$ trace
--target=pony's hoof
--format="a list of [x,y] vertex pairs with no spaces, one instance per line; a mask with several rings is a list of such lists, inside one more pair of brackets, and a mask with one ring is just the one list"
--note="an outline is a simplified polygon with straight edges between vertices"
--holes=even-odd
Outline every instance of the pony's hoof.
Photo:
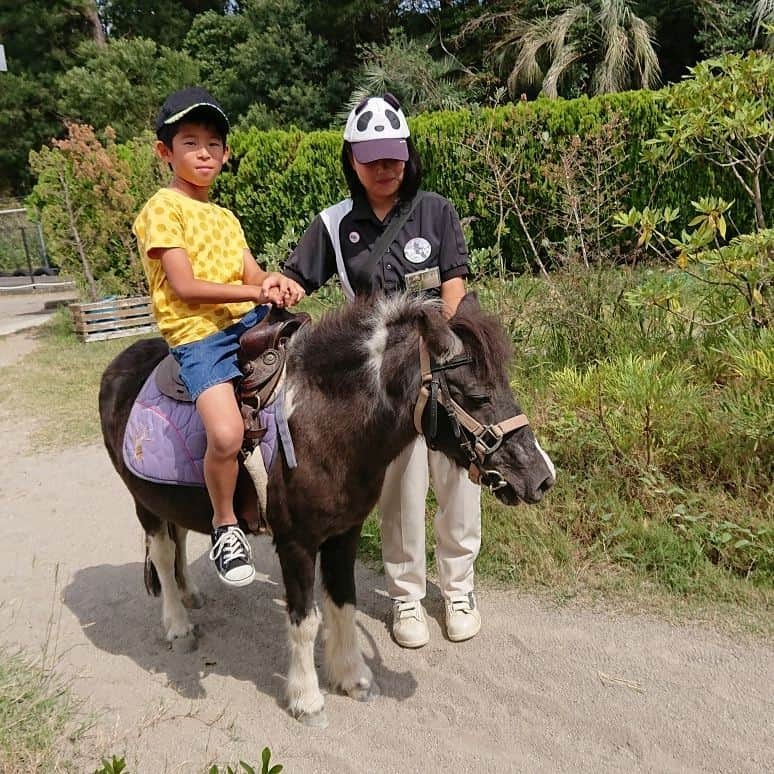
[[355,700],[361,702],[371,702],[380,696],[380,690],[378,685],[372,681],[369,685],[365,686],[356,685],[347,691],[345,691],[346,695]]
[[174,638],[170,643],[173,653],[180,654],[189,654],[198,649],[198,639],[193,631],[186,636]]
[[294,716],[300,723],[308,727],[315,728],[327,728],[329,724],[328,718],[324,708],[314,713],[302,713]]

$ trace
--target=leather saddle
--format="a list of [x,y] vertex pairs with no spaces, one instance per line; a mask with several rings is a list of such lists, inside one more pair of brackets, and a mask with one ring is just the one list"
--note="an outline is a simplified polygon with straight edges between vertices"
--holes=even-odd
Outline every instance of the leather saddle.
[[[285,350],[288,339],[312,318],[305,312],[295,314],[283,309],[272,307],[269,313],[257,324],[242,335],[239,342],[238,363],[245,376],[238,386],[237,396],[240,403],[247,402],[265,404],[279,381],[285,361]],[[156,372],[156,384],[160,392],[173,399],[184,402],[191,402],[191,396],[180,378],[178,363],[170,353],[160,363]]]

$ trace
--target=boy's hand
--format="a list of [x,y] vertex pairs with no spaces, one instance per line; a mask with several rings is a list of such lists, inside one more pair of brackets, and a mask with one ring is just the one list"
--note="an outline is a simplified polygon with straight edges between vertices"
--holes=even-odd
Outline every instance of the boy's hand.
[[284,306],[283,297],[279,288],[273,287],[264,292],[262,287],[260,293],[266,299],[261,303],[270,303],[275,306],[281,307]]
[[271,272],[266,275],[261,284],[261,290],[271,303],[279,307],[286,307],[293,306],[299,302],[305,294],[304,289],[295,281],[277,272]]

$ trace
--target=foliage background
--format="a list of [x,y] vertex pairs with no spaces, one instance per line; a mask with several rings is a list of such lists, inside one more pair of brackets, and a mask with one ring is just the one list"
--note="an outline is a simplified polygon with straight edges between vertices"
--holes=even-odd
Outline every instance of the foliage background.
[[[461,215],[471,250],[472,277],[486,307],[498,314],[514,343],[513,386],[559,469],[559,482],[544,506],[515,519],[487,496],[482,571],[507,581],[520,579],[564,589],[644,582],[672,594],[771,607],[774,584],[774,375],[771,319],[772,204],[773,60],[753,39],[755,3],[695,2],[627,4],[649,19],[662,43],[660,65],[664,80],[679,80],[691,67],[693,78],[661,88],[591,96],[581,72],[554,101],[539,95],[535,85],[513,95],[494,55],[513,21],[563,11],[566,2],[299,2],[295,0],[250,0],[237,4],[183,2],[175,23],[155,32],[138,2],[29,2],[19,14],[0,4],[0,36],[12,35],[0,120],[9,138],[0,183],[10,193],[28,192],[60,261],[92,293],[135,292],[141,282],[127,237],[134,212],[165,177],[151,153],[150,116],[167,91],[196,77],[212,89],[233,114],[232,160],[213,193],[240,216],[255,253],[276,269],[314,214],[346,193],[339,165],[341,110],[363,85],[377,82],[397,93],[409,107],[456,107],[414,116],[409,120],[426,169],[425,187],[450,197]],[[761,160],[759,213],[734,170],[752,148]],[[371,519],[364,530],[362,549],[378,557],[378,530]],[[50,41],[47,49],[33,35],[23,44],[36,13]],[[55,360],[73,342],[62,319],[61,341],[46,355]],[[308,302],[323,307],[339,298],[333,289]],[[172,6],[159,1],[154,12],[163,20]],[[695,61],[732,48],[741,53]],[[32,169],[18,155],[31,148]],[[29,392],[40,403],[40,379]]]
[[[147,129],[154,110],[170,90],[199,80],[228,108],[233,124],[243,127],[321,129],[340,124],[339,112],[362,88],[389,88],[403,100],[410,111],[490,104],[500,88],[508,86],[509,66],[520,54],[512,30],[558,17],[569,8],[579,19],[567,32],[564,49],[576,45],[583,55],[559,84],[559,96],[592,95],[596,87],[590,76],[592,64],[607,61],[615,71],[628,68],[633,54],[619,44],[619,23],[598,27],[596,18],[618,19],[622,29],[630,30],[630,19],[640,19],[651,32],[663,83],[677,82],[697,61],[726,51],[744,52],[771,42],[763,23],[774,14],[769,0],[680,0],[668,3],[657,0],[308,0],[29,0],[0,0],[0,41],[5,48],[9,72],[0,74],[0,130],[6,139],[0,152],[0,197],[27,195],[34,180],[27,165],[28,152],[66,134],[64,121],[90,124],[100,134],[110,125],[123,142]],[[539,86],[527,85],[522,89],[531,100],[538,95]],[[510,91],[509,98],[519,99],[519,91]]]

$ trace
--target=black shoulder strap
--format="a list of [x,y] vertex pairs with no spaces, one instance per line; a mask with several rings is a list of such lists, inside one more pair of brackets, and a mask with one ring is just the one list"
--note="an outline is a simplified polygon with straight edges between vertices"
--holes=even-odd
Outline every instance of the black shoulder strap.
[[411,200],[404,203],[400,211],[396,214],[380,237],[375,243],[370,253],[369,260],[371,264],[375,264],[382,258],[389,248],[400,230],[408,219],[418,203],[420,196],[419,191]]

